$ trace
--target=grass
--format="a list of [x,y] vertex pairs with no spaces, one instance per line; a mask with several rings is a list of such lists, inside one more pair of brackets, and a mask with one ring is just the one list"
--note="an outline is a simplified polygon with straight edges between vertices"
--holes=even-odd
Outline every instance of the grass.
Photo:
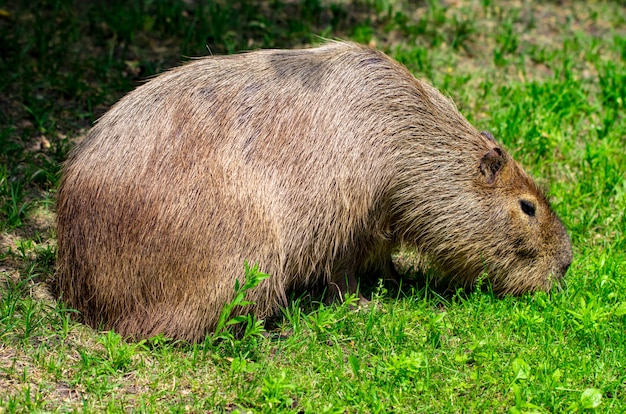
[[[335,1],[203,2],[166,1],[90,2],[78,8],[68,0],[0,1],[0,207],[0,412],[353,412],[626,412],[626,232],[626,8],[618,2],[513,2],[477,1],[408,3],[388,0]],[[262,337],[253,333],[237,340],[222,329],[220,342],[210,338],[199,344],[174,343],[161,336],[137,343],[123,341],[115,332],[100,332],[72,321],[71,311],[50,297],[47,286],[55,269],[54,197],[60,165],[75,142],[108,107],[143,80],[192,56],[224,53],[262,47],[294,47],[319,42],[319,36],[354,39],[381,48],[454,99],[461,110],[479,129],[489,129],[534,176],[547,192],[570,233],[575,256],[563,290],[498,300],[488,290],[444,295],[408,277],[402,288],[380,284],[372,293],[374,305],[353,310],[349,302],[329,307],[305,297],[295,299]]]

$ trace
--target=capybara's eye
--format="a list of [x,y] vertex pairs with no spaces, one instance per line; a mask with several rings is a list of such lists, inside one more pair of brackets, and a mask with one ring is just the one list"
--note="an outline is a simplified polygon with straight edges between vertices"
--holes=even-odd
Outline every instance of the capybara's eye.
[[526,200],[520,200],[520,204],[522,211],[526,214],[531,217],[534,217],[536,212],[536,208],[534,203],[530,201]]

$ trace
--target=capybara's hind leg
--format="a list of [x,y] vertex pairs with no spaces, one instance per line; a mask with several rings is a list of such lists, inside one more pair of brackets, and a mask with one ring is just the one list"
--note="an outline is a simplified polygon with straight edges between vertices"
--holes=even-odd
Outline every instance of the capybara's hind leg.
[[385,281],[389,281],[393,282],[397,284],[400,280],[401,276],[394,264],[390,254],[385,261],[381,266],[381,275]]

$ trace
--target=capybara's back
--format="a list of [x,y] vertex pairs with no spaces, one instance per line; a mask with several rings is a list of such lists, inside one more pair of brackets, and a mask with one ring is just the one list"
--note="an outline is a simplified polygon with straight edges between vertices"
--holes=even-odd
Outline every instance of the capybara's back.
[[271,275],[249,294],[254,313],[264,318],[286,303],[287,291],[317,283],[342,287],[357,274],[388,265],[391,251],[403,243],[412,245],[447,277],[468,283],[485,273],[499,292],[514,293],[550,288],[565,272],[571,260],[571,248],[565,230],[531,179],[489,135],[478,133],[439,92],[381,53],[352,43],[331,42],[317,48],[291,51],[267,50],[232,56],[203,58],[163,74],[130,93],[105,114],[71,154],[65,166],[57,203],[58,261],[57,290],[62,300],[79,310],[87,324],[115,329],[123,335],[139,338],[158,334],[197,341],[214,328],[223,305],[233,298],[235,280],[243,278],[244,261],[259,264],[260,270]]

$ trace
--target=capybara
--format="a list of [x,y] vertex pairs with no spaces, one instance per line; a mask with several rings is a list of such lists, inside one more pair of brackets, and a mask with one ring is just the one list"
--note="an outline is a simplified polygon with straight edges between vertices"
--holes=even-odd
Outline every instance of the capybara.
[[224,304],[233,299],[235,280],[243,280],[245,260],[271,275],[246,296],[257,305],[244,309],[264,319],[286,304],[289,291],[314,285],[354,292],[355,277],[388,270],[393,249],[410,245],[444,278],[469,286],[479,277],[487,279],[497,293],[510,294],[549,289],[566,272],[573,256],[566,231],[534,181],[489,134],[477,131],[440,92],[379,51],[348,42],[328,42],[319,47],[300,50],[265,50],[233,55],[198,59],[154,78],[120,100],[96,124],[66,160],[57,199],[58,265],[56,289],[62,301],[80,311],[86,324],[115,330],[126,337],[143,338],[158,334],[197,342],[214,329]]

